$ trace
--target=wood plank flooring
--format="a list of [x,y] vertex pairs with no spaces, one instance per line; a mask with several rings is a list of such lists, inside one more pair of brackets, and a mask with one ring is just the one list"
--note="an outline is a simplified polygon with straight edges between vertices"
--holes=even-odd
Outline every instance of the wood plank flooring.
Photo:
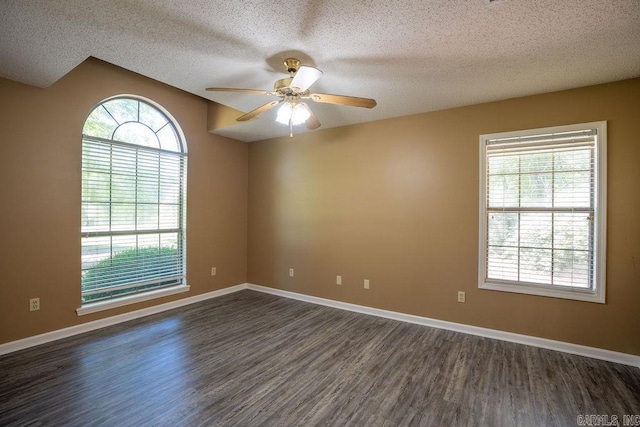
[[576,425],[578,415],[588,414],[618,416],[640,414],[640,369],[532,347],[368,316],[250,291],[243,291],[0,357],[0,425],[129,426],[197,426],[418,425],[423,426],[454,425],[521,426]]

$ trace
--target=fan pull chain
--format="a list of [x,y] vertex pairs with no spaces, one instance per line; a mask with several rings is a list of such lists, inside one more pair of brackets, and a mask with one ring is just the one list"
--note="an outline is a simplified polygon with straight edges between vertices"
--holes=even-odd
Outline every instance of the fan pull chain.
[[290,138],[294,137],[293,136],[293,125],[292,121],[293,117],[293,111],[289,120],[290,134]]

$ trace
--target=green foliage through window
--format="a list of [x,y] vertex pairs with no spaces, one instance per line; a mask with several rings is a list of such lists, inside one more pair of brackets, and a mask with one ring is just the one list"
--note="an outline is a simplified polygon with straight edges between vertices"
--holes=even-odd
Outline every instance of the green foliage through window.
[[86,272],[82,278],[82,289],[89,291],[93,289],[105,289],[105,292],[83,295],[83,303],[118,296],[122,296],[147,290],[176,284],[180,282],[175,278],[129,288],[124,288],[112,290],[106,290],[111,287],[115,288],[155,279],[160,274],[165,276],[178,275],[181,269],[180,260],[177,248],[166,247],[162,248],[149,247],[138,249],[132,249],[121,252],[99,262]]

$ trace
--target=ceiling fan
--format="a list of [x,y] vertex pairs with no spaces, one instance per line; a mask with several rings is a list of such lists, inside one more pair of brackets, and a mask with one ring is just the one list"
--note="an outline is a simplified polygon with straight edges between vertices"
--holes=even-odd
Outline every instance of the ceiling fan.
[[316,102],[368,108],[376,107],[376,103],[374,99],[318,93],[310,93],[309,87],[322,76],[322,71],[314,67],[302,65],[299,59],[287,58],[284,62],[290,77],[281,79],[275,82],[273,91],[250,89],[226,88],[218,88],[214,87],[205,89],[209,91],[238,92],[253,93],[276,96],[282,99],[272,101],[257,108],[237,118],[236,121],[246,121],[256,117],[262,113],[275,107],[281,105],[278,111],[276,121],[289,125],[290,136],[293,137],[293,126],[304,123],[309,130],[317,129],[321,125],[318,119],[304,100],[311,100]]

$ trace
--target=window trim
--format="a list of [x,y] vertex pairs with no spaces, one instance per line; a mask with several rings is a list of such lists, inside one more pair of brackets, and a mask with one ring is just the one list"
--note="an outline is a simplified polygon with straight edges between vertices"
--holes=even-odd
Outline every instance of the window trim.
[[[179,283],[169,286],[157,288],[137,293],[123,295],[118,297],[83,303],[76,310],[77,315],[80,316],[154,299],[190,291],[190,287],[187,282],[186,268],[187,260],[187,247],[186,243],[187,227],[187,172],[185,168],[183,178],[182,211],[182,215],[180,227],[182,236],[180,242],[182,249],[182,278]],[[168,151],[161,148],[156,149],[150,148],[148,149],[162,153],[167,152],[182,157],[186,160],[188,156],[188,148],[185,136],[175,117],[161,105],[154,101],[142,96],[131,94],[120,94],[103,99],[92,107],[83,122],[83,129],[86,122],[95,109],[110,101],[118,99],[129,99],[144,103],[154,108],[164,116],[177,134],[178,141],[181,152]],[[108,139],[92,136],[83,135],[81,141],[84,148],[84,139],[102,141],[106,143],[132,147],[144,150],[147,146],[123,142],[112,138]]]
[[[479,218],[478,287],[482,289],[534,295],[599,303],[606,303],[606,224],[607,156],[607,121],[602,121],[577,124],[480,135],[479,140]],[[487,180],[486,141],[499,138],[520,137],[582,130],[595,129],[597,133],[595,148],[596,149],[595,164],[596,181],[594,188],[594,223],[596,227],[594,235],[594,255],[593,268],[594,290],[564,289],[554,288],[550,285],[516,284],[508,284],[486,278],[487,224],[487,190],[486,186]]]
[[155,289],[141,293],[131,294],[116,298],[87,303],[76,309],[77,316],[81,316],[128,305],[137,303],[149,300],[186,292],[190,291],[190,286],[185,283],[163,288]]

